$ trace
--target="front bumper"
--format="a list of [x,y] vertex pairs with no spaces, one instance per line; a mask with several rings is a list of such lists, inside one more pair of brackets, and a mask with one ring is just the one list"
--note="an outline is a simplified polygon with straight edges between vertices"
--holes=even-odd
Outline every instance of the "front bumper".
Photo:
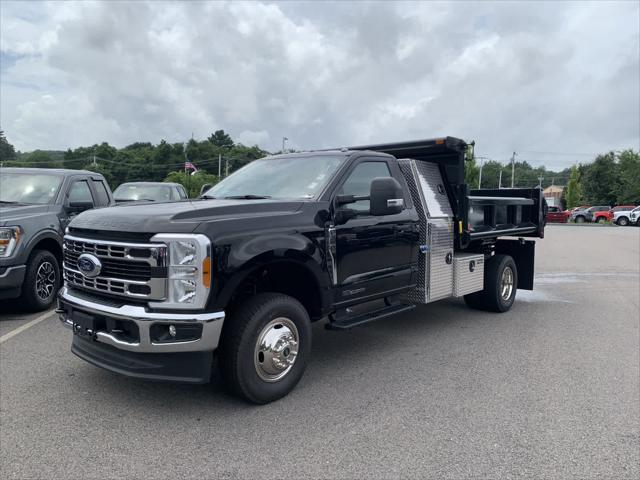
[[20,295],[21,289],[26,273],[26,265],[16,265],[18,266],[0,267],[0,299],[10,298],[14,298]]
[[[224,312],[202,313],[176,313],[150,312],[142,306],[111,304],[63,287],[58,296],[58,313],[63,324],[74,332],[72,352],[90,363],[124,375],[140,378],[201,383],[209,380],[212,353],[218,345],[225,316]],[[171,325],[179,332],[184,328],[196,333],[200,338],[172,341],[165,337],[160,340],[155,332]],[[92,323],[93,328],[86,328],[87,317]]]

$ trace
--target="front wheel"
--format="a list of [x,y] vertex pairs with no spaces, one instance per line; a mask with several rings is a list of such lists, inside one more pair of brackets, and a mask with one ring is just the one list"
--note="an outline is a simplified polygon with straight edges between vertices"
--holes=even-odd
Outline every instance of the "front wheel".
[[629,221],[627,217],[621,217],[617,220],[617,224],[620,226],[625,226],[629,225]]
[[586,219],[584,216],[579,216],[575,218],[575,223],[585,223]]
[[311,327],[307,310],[295,299],[286,295],[274,293],[260,293],[250,298],[235,310],[225,323],[220,354],[220,364],[223,376],[233,392],[251,402],[258,404],[265,404],[287,395],[298,383],[304,373],[311,348]]
[[27,269],[19,302],[26,310],[33,311],[40,311],[45,310],[51,306],[56,298],[56,294],[61,285],[61,281],[60,270],[57,258],[49,251],[45,250],[34,250],[31,254],[27,263]]
[[518,282],[518,275],[515,262],[511,256],[497,254],[490,258],[485,264],[484,285],[484,290],[464,296],[464,300],[469,307],[476,309],[502,313],[508,311],[512,306],[515,300],[516,293]]

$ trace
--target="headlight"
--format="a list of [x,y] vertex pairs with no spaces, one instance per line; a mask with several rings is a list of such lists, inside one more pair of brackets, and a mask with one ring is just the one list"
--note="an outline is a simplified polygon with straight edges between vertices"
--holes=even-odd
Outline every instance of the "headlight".
[[151,238],[151,242],[160,242],[168,245],[167,273],[168,281],[167,299],[162,302],[150,302],[149,305],[153,308],[190,309],[200,309],[205,307],[211,284],[211,251],[210,242],[206,236],[199,234],[158,234]]
[[4,227],[0,229],[0,258],[5,258],[11,256],[15,249],[15,248],[19,241],[21,236],[21,231],[20,227]]

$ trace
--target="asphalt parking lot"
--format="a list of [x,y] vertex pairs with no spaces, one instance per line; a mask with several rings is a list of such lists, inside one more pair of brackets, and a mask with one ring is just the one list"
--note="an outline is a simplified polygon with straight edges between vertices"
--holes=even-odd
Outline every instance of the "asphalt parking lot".
[[510,478],[639,478],[640,457],[640,228],[583,228],[571,226],[548,226],[546,239],[538,242],[536,291],[520,292],[513,310],[501,315],[468,310],[462,301],[444,301],[347,332],[326,331],[316,323],[312,360],[302,381],[290,396],[264,407],[251,406],[226,394],[219,383],[206,386],[185,386],[144,382],[124,378],[89,365],[69,353],[71,333],[61,326],[55,315],[25,315],[4,309],[0,316],[0,457],[2,478]]

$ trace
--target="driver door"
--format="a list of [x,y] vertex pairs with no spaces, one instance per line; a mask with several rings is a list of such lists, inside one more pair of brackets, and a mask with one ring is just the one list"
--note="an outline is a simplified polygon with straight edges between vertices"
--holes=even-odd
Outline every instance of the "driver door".
[[[334,293],[334,301],[336,305],[345,306],[405,290],[411,282],[412,272],[412,261],[418,240],[417,216],[413,215],[414,210],[407,207],[407,194],[405,190],[405,208],[398,214],[375,216],[369,214],[369,200],[363,200],[344,206],[358,211],[358,216],[349,220],[344,224],[335,226],[336,240],[336,287]],[[374,178],[394,176],[404,186],[400,178],[392,174],[392,165],[384,158],[363,158],[356,161],[335,193],[337,195],[368,196],[371,182]]]

